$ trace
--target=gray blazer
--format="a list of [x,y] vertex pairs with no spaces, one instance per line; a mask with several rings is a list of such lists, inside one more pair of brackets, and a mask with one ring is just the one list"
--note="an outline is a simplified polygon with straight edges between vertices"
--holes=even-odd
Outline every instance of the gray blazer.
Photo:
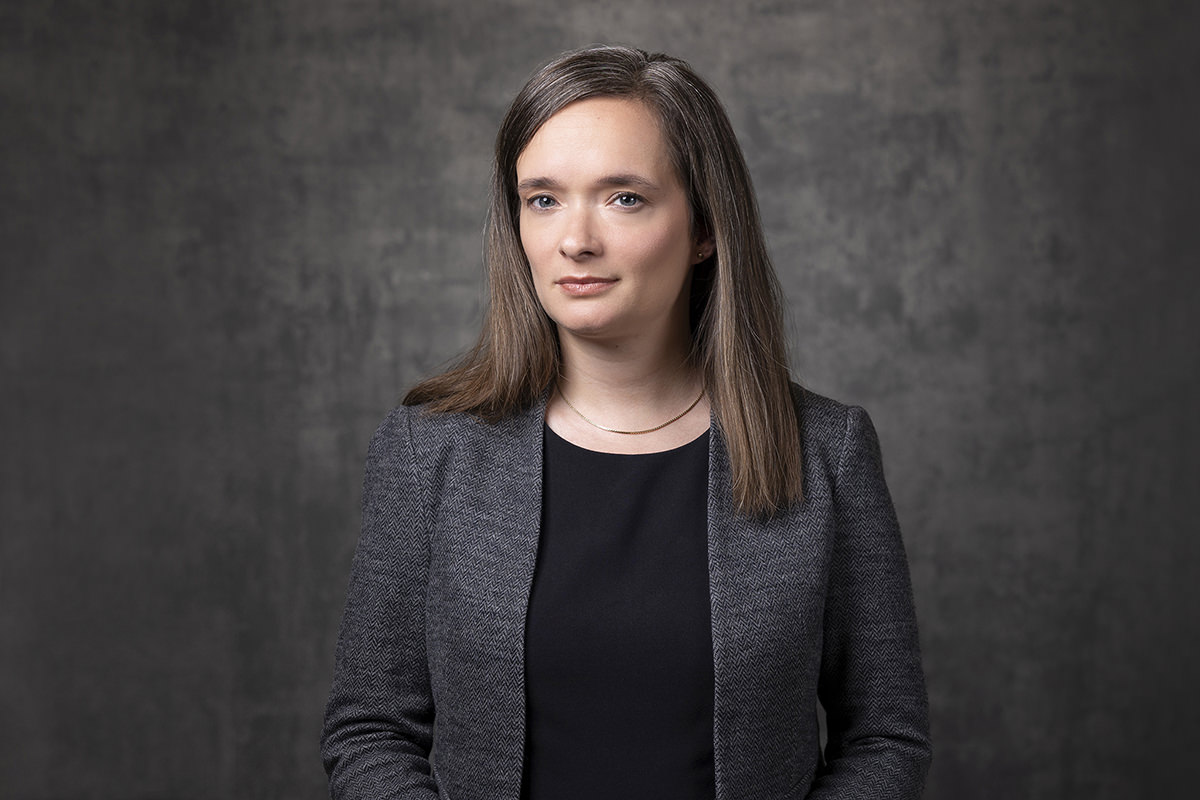
[[[464,415],[427,415],[403,406],[390,412],[371,440],[366,464],[361,535],[353,564],[322,741],[332,798],[516,800],[520,797],[525,734],[524,665],[525,618],[536,558],[541,510],[543,403],[495,425]],[[734,509],[727,451],[715,425],[710,436],[707,538],[715,678],[714,751],[717,800],[828,799],[900,800],[920,797],[930,757],[926,698],[908,568],[893,507],[885,484],[876,435],[866,412],[796,389],[804,459],[804,502],[768,520],[750,519]],[[817,698],[827,714],[828,745],[820,752]]]

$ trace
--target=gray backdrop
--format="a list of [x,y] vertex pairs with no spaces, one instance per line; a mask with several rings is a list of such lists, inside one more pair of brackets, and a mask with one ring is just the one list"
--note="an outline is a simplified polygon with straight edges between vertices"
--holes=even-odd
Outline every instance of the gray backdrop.
[[506,103],[534,67],[560,50],[604,40],[685,56],[723,95],[755,176],[773,254],[788,296],[795,371],[810,387],[872,411],[909,548],[932,704],[935,756],[927,798],[1178,798],[1195,765],[1200,664],[1197,536],[1200,248],[1194,186],[1200,170],[1198,3],[1103,0],[910,0],[614,3],[448,2],[78,2],[5,3],[0,13],[2,414],[0,418],[0,795],[7,798],[319,798],[325,789],[315,745],[356,526],[362,459],[370,432],[401,392],[472,341],[481,312],[481,234],[491,139]]

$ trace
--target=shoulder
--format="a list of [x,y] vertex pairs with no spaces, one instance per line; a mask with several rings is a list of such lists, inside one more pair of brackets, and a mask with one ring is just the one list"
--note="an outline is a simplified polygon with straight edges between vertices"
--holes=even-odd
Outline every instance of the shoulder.
[[844,429],[847,416],[851,407],[838,401],[814,392],[793,382],[791,386],[793,400],[800,425],[802,439],[820,441],[839,438]]
[[369,452],[371,457],[403,461],[424,470],[449,465],[477,468],[484,462],[506,462],[527,459],[534,448],[540,453],[543,406],[534,406],[492,424],[468,413],[434,413],[423,405],[399,405],[392,409],[378,426],[372,438]]
[[866,410],[858,405],[849,405],[811,391],[793,383],[792,393],[800,428],[802,450],[807,472],[813,468],[831,476],[838,474],[844,467],[847,459],[864,450],[878,457],[879,445],[873,424]]
[[451,441],[471,438],[484,423],[474,416],[463,413],[436,413],[429,411],[425,405],[398,405],[389,411],[377,428],[373,437],[373,442],[393,446],[416,441],[426,444],[447,440]]

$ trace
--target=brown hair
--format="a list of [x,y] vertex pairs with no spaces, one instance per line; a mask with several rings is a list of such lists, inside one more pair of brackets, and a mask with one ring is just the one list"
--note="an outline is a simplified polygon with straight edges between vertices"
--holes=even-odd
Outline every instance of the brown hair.
[[469,412],[493,422],[534,404],[560,372],[560,353],[555,328],[538,301],[518,231],[517,159],[540,126],[569,104],[591,97],[621,97],[641,101],[657,114],[690,203],[694,230],[713,237],[715,253],[694,268],[692,288],[692,358],[703,372],[715,417],[729,452],[736,504],[745,513],[767,515],[802,498],[800,438],[786,359],[779,286],[766,249],[749,172],[727,115],[712,89],[683,60],[624,47],[600,46],[565,53],[537,71],[513,100],[497,134],[486,242],[489,303],[479,340],[450,370],[421,382],[403,398],[406,405],[426,403],[431,412]]

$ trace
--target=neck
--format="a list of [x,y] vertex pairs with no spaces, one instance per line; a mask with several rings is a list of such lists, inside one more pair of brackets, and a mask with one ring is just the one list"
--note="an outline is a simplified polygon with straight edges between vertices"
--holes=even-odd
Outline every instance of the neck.
[[[697,402],[704,385],[701,371],[688,362],[689,333],[685,329],[679,338],[656,337],[618,344],[576,338],[559,331],[563,360],[558,391],[551,396],[546,415],[547,425],[565,439],[588,449],[618,453],[654,452],[679,446],[699,436],[709,425],[709,406],[703,398]],[[618,434],[603,429],[644,432],[637,435]]]
[[574,402],[584,402],[595,408],[619,407],[636,414],[640,409],[652,415],[660,408],[678,406],[678,398],[687,396],[689,403],[704,385],[699,370],[687,361],[691,341],[685,330],[680,337],[648,337],[619,343],[594,341],[560,333],[562,360],[560,386]]

